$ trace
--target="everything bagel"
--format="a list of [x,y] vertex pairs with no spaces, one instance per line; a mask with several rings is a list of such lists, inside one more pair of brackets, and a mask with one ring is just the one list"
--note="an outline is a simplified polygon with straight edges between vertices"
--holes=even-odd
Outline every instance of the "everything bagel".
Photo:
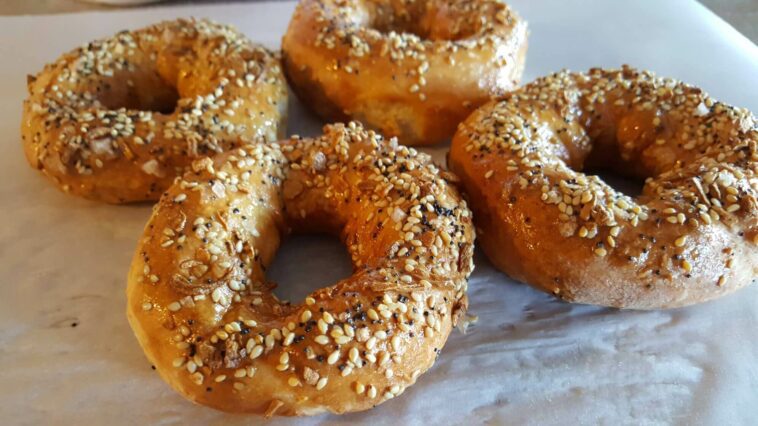
[[29,96],[24,103],[22,138],[26,156],[32,167],[40,170],[65,192],[95,200],[118,203],[156,199],[194,159],[230,149],[246,141],[275,140],[282,134],[287,105],[287,90],[277,56],[248,40],[233,28],[205,21],[179,19],[162,23],[132,32],[121,32],[110,38],[92,42],[64,55],[28,81]]
[[[493,264],[513,277],[569,301],[618,307],[646,309],[682,306],[713,299],[748,285],[758,274],[758,206],[757,202],[758,132],[753,114],[711,99],[698,88],[626,67],[620,70],[591,69],[588,74],[560,72],[538,80],[480,108],[458,127],[448,158],[450,169],[460,177],[469,197],[483,249]],[[646,181],[641,194],[633,198],[620,193],[595,176],[583,174],[582,169],[606,169]]]
[[[465,203],[426,156],[352,124],[326,126],[323,137],[247,146],[198,162],[161,197],[138,245],[128,279],[128,318],[147,356],[167,382],[188,399],[226,411],[287,415],[307,415],[327,411],[338,413],[368,409],[399,394],[433,364],[453,325],[466,309],[467,278],[472,269],[473,226]],[[340,236],[351,253],[355,275],[311,294],[301,306],[281,302],[274,296],[264,274],[282,238],[290,232],[326,231]]]
[[356,119],[388,136],[397,136],[402,144],[427,145],[439,143],[451,137],[458,123],[492,96],[501,94],[515,86],[521,78],[527,46],[527,25],[504,2],[493,0],[414,0],[410,1],[342,0],[303,0],[298,5],[282,42],[283,62],[288,79],[297,95],[320,116],[329,121]]

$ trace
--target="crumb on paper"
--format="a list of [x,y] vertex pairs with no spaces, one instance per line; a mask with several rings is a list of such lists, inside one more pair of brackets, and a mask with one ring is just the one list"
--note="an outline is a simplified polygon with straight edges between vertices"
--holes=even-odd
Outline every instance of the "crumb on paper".
[[466,334],[470,326],[477,323],[479,319],[479,316],[466,314],[459,322],[457,327],[462,334]]

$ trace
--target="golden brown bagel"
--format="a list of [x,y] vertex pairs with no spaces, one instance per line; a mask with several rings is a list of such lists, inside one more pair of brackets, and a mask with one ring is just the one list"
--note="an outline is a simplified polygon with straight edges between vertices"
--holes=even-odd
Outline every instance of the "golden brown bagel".
[[[467,279],[472,269],[473,226],[465,203],[426,156],[352,124],[325,126],[325,135],[316,139],[294,139],[281,143],[251,145],[198,162],[161,197],[139,243],[128,278],[128,317],[142,347],[163,378],[187,399],[225,411],[286,415],[308,415],[327,411],[338,413],[368,409],[399,394],[431,366],[460,315],[465,312]],[[353,259],[355,275],[311,294],[301,306],[282,303],[273,294],[264,274],[284,236],[292,232],[331,232],[342,237]]]
[[62,56],[28,81],[29,98],[24,102],[22,137],[26,156],[32,167],[39,169],[65,192],[95,200],[117,203],[156,199],[194,159],[233,148],[243,141],[274,140],[284,132],[287,103],[287,90],[277,56],[250,41],[232,28],[210,22],[180,19],[161,23],[132,32],[121,32],[110,38],[92,42]]
[[492,96],[501,94],[515,86],[521,78],[527,46],[527,24],[500,0],[390,0],[302,0],[298,5],[282,42],[284,69],[294,90],[302,100],[324,119],[331,121],[356,119],[388,136],[397,136],[404,145],[435,145],[451,137],[458,123]]
[[[636,309],[669,308],[706,301],[732,292],[749,284],[758,274],[758,213],[757,194],[758,132],[754,115],[714,100],[695,87],[625,67],[621,70],[592,69],[588,74],[560,72],[538,80],[479,109],[459,126],[448,159],[451,170],[459,175],[469,197],[483,249],[493,263],[507,274],[568,301]],[[613,189],[597,177],[580,172],[585,169],[606,169],[646,181],[641,195],[632,198]]]

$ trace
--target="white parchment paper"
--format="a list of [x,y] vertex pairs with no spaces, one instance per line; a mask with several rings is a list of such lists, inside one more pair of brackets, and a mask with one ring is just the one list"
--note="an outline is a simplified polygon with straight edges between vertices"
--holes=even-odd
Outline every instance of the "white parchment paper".
[[[26,165],[21,149],[19,129],[26,76],[64,52],[93,38],[179,16],[209,17],[234,24],[254,39],[277,48],[293,7],[293,3],[251,3],[183,8],[138,9],[120,12],[30,17],[0,18],[0,376],[0,424],[247,424],[262,421],[257,417],[229,415],[190,404],[169,389],[149,367],[125,319],[125,278],[135,243],[150,212],[150,206],[108,206],[65,196]],[[481,319],[466,335],[454,332],[435,367],[400,397],[366,413],[300,419],[303,424],[480,424],[750,424],[758,414],[758,288],[750,288],[716,302],[690,308],[659,312],[631,312],[564,304],[503,276],[478,252],[470,287],[471,311]],[[530,21],[531,34],[526,80],[565,67],[577,70],[628,63],[701,86],[719,99],[758,111],[758,48],[695,1],[513,0],[516,9]],[[345,250],[332,240],[315,237],[297,237],[282,249],[270,275],[284,285],[278,293],[298,302],[312,288],[327,285],[350,273]],[[290,133],[315,134],[321,125],[294,101]],[[429,149],[441,162],[446,147]],[[272,423],[288,423],[290,419],[276,419]]]

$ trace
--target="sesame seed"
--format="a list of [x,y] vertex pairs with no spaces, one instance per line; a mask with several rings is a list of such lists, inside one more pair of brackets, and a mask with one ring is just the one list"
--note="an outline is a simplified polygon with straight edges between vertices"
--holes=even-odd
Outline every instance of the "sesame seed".
[[369,385],[367,391],[367,396],[372,399],[376,397],[377,395],[377,391],[375,387],[371,385]]
[[357,348],[356,347],[352,347],[349,352],[349,358],[353,363],[358,364],[360,360],[359,357],[359,353]]
[[352,338],[348,336],[343,335],[335,338],[334,339],[336,344],[343,345],[351,341],[353,339]]
[[323,389],[327,384],[328,382],[328,378],[324,377],[323,377],[319,379],[316,385],[316,389],[319,390]]
[[391,340],[391,344],[392,348],[396,351],[399,351],[401,347],[401,340],[399,336],[398,335],[394,335]]
[[340,354],[339,350],[335,350],[328,356],[327,361],[328,364],[331,365],[335,364],[339,359],[340,358]]
[[218,302],[225,296],[221,287],[217,287],[211,294],[213,302],[219,303]]
[[366,348],[370,350],[374,348],[377,342],[377,338],[372,336],[367,340],[365,344]]
[[375,321],[379,320],[379,316],[377,312],[374,309],[370,308],[367,312],[368,316],[371,320]]
[[282,345],[287,346],[291,345],[292,343],[295,339],[295,333],[291,333],[287,335],[282,342]]
[[311,311],[309,310],[304,310],[301,315],[300,318],[301,322],[306,322],[311,319],[312,315]]
[[354,368],[349,365],[347,365],[341,372],[341,376],[344,377],[345,377],[351,374]]
[[263,353],[264,349],[264,347],[260,345],[256,345],[250,353],[250,358],[253,359],[257,358]]
[[190,379],[197,385],[201,385],[202,384],[204,380],[204,376],[201,372],[196,372],[190,375]]

